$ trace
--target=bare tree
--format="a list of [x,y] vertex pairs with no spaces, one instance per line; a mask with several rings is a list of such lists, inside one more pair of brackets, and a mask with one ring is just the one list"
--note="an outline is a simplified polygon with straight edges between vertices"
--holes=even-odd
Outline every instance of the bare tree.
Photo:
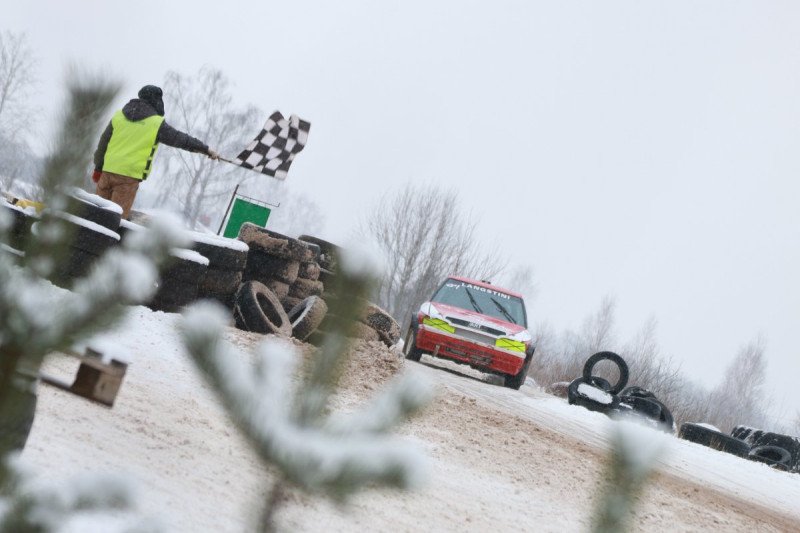
[[15,181],[22,176],[35,172],[34,157],[23,135],[30,129],[35,110],[30,104],[30,93],[35,83],[35,70],[36,64],[24,34],[17,34],[7,31],[0,34],[0,166],[3,170],[0,174],[0,182],[5,189],[10,189]]
[[743,424],[758,427],[763,427],[768,423],[765,408],[766,401],[764,386],[766,379],[765,341],[760,337],[740,349],[737,355],[727,368],[721,383],[711,394],[711,403],[715,406],[714,424],[727,432],[737,425]]
[[377,291],[376,302],[398,320],[403,328],[408,325],[412,309],[430,296],[447,275],[460,275],[480,279],[492,279],[503,271],[507,263],[500,254],[481,245],[475,236],[478,220],[462,213],[457,194],[432,187],[421,187],[408,184],[398,193],[384,196],[368,217],[361,232],[376,244],[383,256],[386,268]]
[[[229,80],[218,70],[204,66],[196,76],[185,76],[176,72],[168,72],[164,85],[164,94],[169,121],[174,126],[205,142],[225,156],[234,157],[250,141],[260,125],[261,112],[253,106],[237,109],[233,107]],[[250,177],[245,170],[178,150],[167,150],[166,179],[159,180],[160,201],[162,205],[169,200],[177,202],[181,207],[183,216],[188,226],[193,227],[200,221],[208,224],[215,219],[219,219],[236,184]]]

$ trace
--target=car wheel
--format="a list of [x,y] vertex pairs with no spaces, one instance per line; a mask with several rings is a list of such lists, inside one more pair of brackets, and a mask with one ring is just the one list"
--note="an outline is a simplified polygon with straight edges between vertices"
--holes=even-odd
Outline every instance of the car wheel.
[[416,347],[416,334],[413,328],[409,326],[404,342],[403,352],[406,359],[413,361],[419,362],[423,352]]

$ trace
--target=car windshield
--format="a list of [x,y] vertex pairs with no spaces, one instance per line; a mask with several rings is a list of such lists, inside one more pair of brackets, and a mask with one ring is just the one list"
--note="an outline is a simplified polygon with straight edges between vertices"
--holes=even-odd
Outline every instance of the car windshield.
[[524,304],[521,298],[496,290],[472,284],[468,282],[452,279],[448,279],[439,289],[432,298],[431,301],[445,304],[476,312],[504,321],[527,327]]

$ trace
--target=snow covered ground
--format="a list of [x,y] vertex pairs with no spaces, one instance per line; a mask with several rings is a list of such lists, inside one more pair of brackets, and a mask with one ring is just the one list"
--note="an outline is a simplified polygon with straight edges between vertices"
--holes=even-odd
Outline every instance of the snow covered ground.
[[[401,429],[402,438],[424,450],[430,461],[428,483],[416,493],[376,490],[357,495],[345,508],[298,493],[288,493],[277,519],[285,531],[586,531],[603,482],[604,463],[612,428],[623,424],[557,399],[528,384],[514,392],[467,368],[424,357],[420,364],[407,362],[380,343],[355,343],[336,404],[345,411],[368,399],[384,382],[400,371],[420,372],[436,384],[436,397],[428,409]],[[253,512],[265,498],[273,475],[256,460],[183,350],[177,332],[180,316],[133,306],[126,321],[108,337],[130,365],[115,405],[110,409],[46,385],[40,387],[37,417],[22,459],[32,468],[52,480],[93,473],[121,472],[137,482],[141,513],[177,532],[241,532],[253,530]],[[639,439],[659,441],[663,449],[649,484],[640,498],[632,524],[637,531],[800,531],[800,475],[785,473],[644,428],[635,429]],[[112,531],[134,519],[131,514],[109,517],[81,516],[65,526],[68,532]],[[226,338],[236,349],[235,355],[246,360],[261,336],[230,328]],[[44,371],[66,379],[75,372],[76,361],[58,355],[49,360]],[[308,356],[313,347],[288,340]]]

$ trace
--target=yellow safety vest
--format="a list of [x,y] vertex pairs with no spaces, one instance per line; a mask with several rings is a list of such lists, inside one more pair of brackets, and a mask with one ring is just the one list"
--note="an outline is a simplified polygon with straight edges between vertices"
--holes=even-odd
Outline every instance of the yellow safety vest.
[[164,120],[162,116],[154,115],[139,121],[129,121],[121,111],[117,111],[111,121],[113,132],[108,144],[104,158],[103,171],[109,172],[142,180],[146,179],[151,170],[152,162],[158,147],[156,139],[160,127]]

